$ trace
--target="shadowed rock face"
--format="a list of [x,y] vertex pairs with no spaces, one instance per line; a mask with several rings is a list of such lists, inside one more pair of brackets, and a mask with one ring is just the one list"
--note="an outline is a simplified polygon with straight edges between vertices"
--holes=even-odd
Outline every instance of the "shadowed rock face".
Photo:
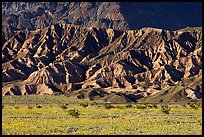
[[151,27],[164,29],[171,30],[175,30],[189,26],[189,27],[202,26],[202,6],[201,2],[180,2],[182,3],[174,2],[2,2],[2,26],[4,30],[21,30],[26,28],[31,30],[40,29],[58,23],[64,22],[82,26],[91,27],[96,27],[109,28],[123,30],[130,29],[134,30],[136,29],[140,29],[144,27]]
[[[2,95],[9,95],[16,94],[20,95],[33,94],[51,94],[54,92],[68,93],[74,90],[93,89],[100,89],[103,91],[90,91],[86,97],[91,99],[100,98],[105,101],[116,102],[124,100],[121,102],[147,100],[152,97],[157,103],[159,98],[165,101],[177,101],[182,98],[191,99],[201,98],[202,92],[202,28],[191,28],[175,31],[170,31],[152,28],[143,28],[139,30],[125,30],[127,31],[89,27],[84,27],[62,23],[33,31],[29,31],[3,32],[2,37],[3,41],[2,54],[2,80],[3,84],[2,91]],[[114,92],[115,96],[112,95]]]

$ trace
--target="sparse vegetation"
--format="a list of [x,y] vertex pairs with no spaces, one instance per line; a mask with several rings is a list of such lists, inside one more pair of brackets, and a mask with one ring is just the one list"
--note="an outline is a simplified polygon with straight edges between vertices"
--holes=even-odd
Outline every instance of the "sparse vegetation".
[[87,102],[83,103],[84,102],[80,103],[80,106],[85,107],[83,108],[88,107],[88,103]]
[[132,104],[128,104],[124,107],[128,108],[132,108],[134,106]]
[[42,106],[40,105],[36,105],[37,108],[42,108]]
[[70,96],[68,100],[66,96],[50,95],[41,95],[43,96],[36,95],[30,94],[32,95],[24,96],[20,96],[22,97],[16,96],[4,96],[2,99],[2,104],[65,104],[67,106],[68,106],[67,104],[72,104],[72,103],[76,104],[80,104],[82,102],[86,102],[82,100],[76,100],[75,98],[71,97]]
[[146,107],[151,108],[153,108],[153,106],[154,105],[150,104]]
[[169,114],[169,113],[171,109],[168,105],[162,105],[161,110],[163,113],[168,114]]
[[122,105],[116,105],[118,106],[114,106],[114,108],[123,109],[126,107]]
[[59,106],[63,109],[67,109],[67,107],[68,106],[64,105]]
[[[131,102],[132,107],[129,106],[129,104],[114,104],[108,103],[95,105],[88,107],[84,108],[79,106],[80,102],[73,104],[71,103],[70,98],[67,98],[67,104],[69,101],[69,105],[68,109],[61,109],[62,104],[57,103],[55,104],[41,104],[40,102],[41,109],[37,109],[36,106],[40,103],[30,104],[20,104],[19,106],[17,105],[3,103],[4,108],[2,112],[2,135],[39,135],[43,134],[48,135],[52,134],[63,135],[77,134],[92,135],[96,135],[130,134],[134,134],[141,135],[139,134],[164,135],[170,134],[179,135],[202,135],[202,108],[199,107],[195,112],[193,107],[187,106],[189,107],[185,108],[180,105],[180,107],[175,107],[179,105],[168,105],[171,109],[170,113],[166,115],[159,109],[150,108],[147,106],[151,105],[154,106],[154,104],[132,104]],[[25,98],[20,98],[16,97],[18,102]],[[34,109],[27,109],[29,105]],[[17,106],[21,108],[19,109],[13,109]],[[63,106],[68,106],[65,102]],[[140,108],[144,109],[137,109],[137,105]],[[105,109],[104,105],[105,106],[110,109]],[[161,108],[157,103],[158,108]]]
[[19,109],[19,106],[15,106],[15,109]]
[[33,107],[32,106],[28,106],[28,109],[33,109]]
[[107,109],[110,109],[115,107],[110,104],[112,103],[104,103],[104,107]]
[[156,104],[153,104],[153,108],[157,108],[156,109],[158,108]]
[[50,134],[84,134],[88,135],[93,134],[104,134],[108,135],[115,134],[149,134],[153,135],[162,134],[172,134],[195,135],[202,134],[202,109],[200,108],[192,112],[193,108],[185,109],[182,107],[174,107],[168,115],[168,117],[162,114],[159,109],[136,109],[135,107],[131,107],[127,109],[125,104],[119,104],[113,108],[115,109],[107,110],[102,107],[94,106],[84,109],[76,104],[69,105],[70,110],[65,111],[58,106],[53,104],[51,108],[49,104],[45,107],[44,106],[40,109],[31,109],[29,110],[22,106],[21,109],[13,109],[15,106],[6,107],[3,112],[2,119],[2,134],[9,134],[16,135],[23,134],[27,135],[29,134],[33,135]]
[[196,102],[192,102],[194,103],[189,103],[189,106],[194,109],[198,109],[199,108],[199,104]]
[[136,109],[144,109],[148,107],[145,105],[139,105],[139,103],[136,107],[138,108]]
[[92,105],[97,105],[97,101],[96,103],[95,101],[90,104]]
[[79,114],[80,115],[78,110],[77,109],[73,109],[68,111],[70,115],[74,116],[75,118],[79,118]]

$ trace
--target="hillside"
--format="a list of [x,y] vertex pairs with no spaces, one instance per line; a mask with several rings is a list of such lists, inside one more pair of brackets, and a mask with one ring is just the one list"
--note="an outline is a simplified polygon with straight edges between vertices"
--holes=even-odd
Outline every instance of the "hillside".
[[184,28],[188,26],[191,27],[202,27],[202,6],[201,2],[181,2],[183,3],[175,2],[2,2],[2,30],[22,30],[26,29],[31,30],[41,29],[45,27],[59,23],[73,24],[82,26],[87,27],[93,27],[108,28],[122,30],[131,30],[140,29],[145,27],[149,27],[158,28],[169,30],[176,30]]
[[144,101],[151,102],[176,102],[197,99],[202,99],[202,28],[183,29],[178,31],[172,31],[147,27],[137,30],[122,30],[93,27],[84,27],[71,24],[60,23],[32,31],[27,30],[11,31],[4,31],[2,35],[2,89],[2,95],[50,94],[57,93],[69,96],[75,96],[80,99],[100,100],[119,103],[122,102],[140,102]]

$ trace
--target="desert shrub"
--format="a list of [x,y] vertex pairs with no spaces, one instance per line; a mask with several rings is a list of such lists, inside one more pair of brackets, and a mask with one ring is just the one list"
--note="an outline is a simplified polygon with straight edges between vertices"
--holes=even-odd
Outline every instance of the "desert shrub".
[[4,105],[2,105],[2,110],[4,107]]
[[104,106],[107,110],[108,109],[115,108],[109,103],[105,103]]
[[35,106],[38,108],[42,108],[42,106],[40,105]]
[[144,109],[148,106],[144,105],[137,105],[137,107],[136,105],[137,109]]
[[201,103],[197,103],[198,107],[201,107],[202,109],[202,104]]
[[67,109],[67,107],[68,106],[64,105],[59,106],[63,109]]
[[162,99],[160,99],[159,102],[161,103],[165,100]]
[[28,109],[32,109],[33,107],[32,106],[28,106]]
[[68,111],[69,115],[76,117],[74,118],[79,118],[79,114],[80,115],[78,110],[77,109],[73,109]]
[[132,108],[134,106],[132,104],[128,104],[124,107],[128,108]]
[[194,109],[198,109],[199,105],[198,103],[194,102],[195,103],[190,103],[189,106]]
[[146,102],[144,102],[143,105],[147,106],[149,104]]
[[92,105],[97,105],[97,103],[95,101],[90,104]]
[[155,104],[153,104],[153,108],[157,108],[156,109],[159,107]]
[[150,104],[146,107],[151,108],[153,108],[153,106],[154,105]]
[[83,103],[84,102],[80,103],[80,106],[85,107],[83,108],[88,107],[88,103],[87,102]]
[[199,107],[202,108],[202,104],[200,104]]
[[15,106],[15,109],[19,109],[19,106]]
[[115,107],[113,108],[124,109],[124,107],[119,105],[117,106],[113,106]]
[[169,113],[171,109],[168,105],[165,105],[161,107],[161,111],[166,114],[170,114]]
[[82,94],[81,94],[76,97],[79,99],[84,99],[84,95]]

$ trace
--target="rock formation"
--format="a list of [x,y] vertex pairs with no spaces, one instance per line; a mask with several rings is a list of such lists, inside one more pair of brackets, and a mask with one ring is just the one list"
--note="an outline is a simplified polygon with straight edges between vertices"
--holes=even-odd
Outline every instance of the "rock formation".
[[[121,30],[92,27],[84,27],[71,24],[59,23],[43,28],[32,31],[28,30],[8,31],[3,31],[2,38],[2,95],[6,95],[47,94],[51,94],[57,92],[64,94],[70,94],[75,91],[78,98],[100,99],[107,101],[118,102],[118,100],[124,100],[121,102],[131,101],[135,102],[145,100],[150,102],[154,100],[156,102],[165,102],[178,101],[184,99],[202,99],[202,28],[188,28],[176,31],[172,31],[147,27],[137,30]],[[85,5],[88,9],[90,5]],[[81,91],[86,90],[86,92]]]
[[144,27],[151,27],[172,30],[176,30],[187,26],[191,27],[200,26],[202,25],[202,2],[185,2],[181,3],[177,2],[2,2],[2,30],[21,30],[25,29],[32,30],[41,29],[57,23],[62,23],[73,24],[88,27],[96,27],[116,29],[122,30],[131,29],[131,30],[140,29]]

